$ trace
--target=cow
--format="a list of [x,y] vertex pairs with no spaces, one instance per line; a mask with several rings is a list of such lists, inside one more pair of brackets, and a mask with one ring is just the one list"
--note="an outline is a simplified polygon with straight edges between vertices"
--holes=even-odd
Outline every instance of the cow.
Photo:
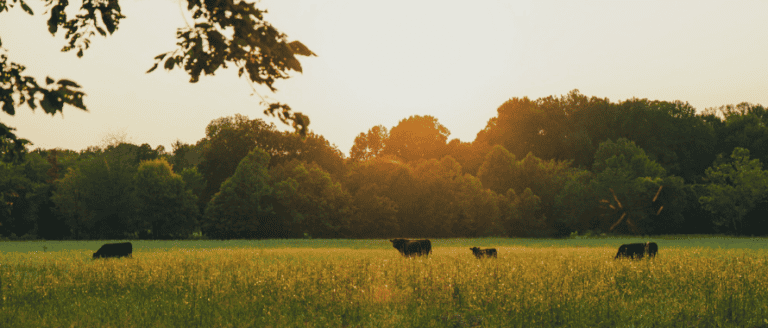
[[428,239],[418,240],[411,240],[405,239],[399,238],[401,239],[391,239],[390,242],[392,242],[394,248],[396,248],[404,257],[419,256],[423,255],[428,256],[431,252],[431,243]]
[[634,243],[632,244],[624,244],[620,246],[617,254],[614,259],[621,257],[625,257],[635,259],[633,258],[641,259],[644,255],[646,247],[646,243]]
[[132,245],[129,241],[124,243],[116,243],[104,244],[97,252],[93,253],[93,259],[101,258],[120,257],[132,257]]
[[481,249],[477,247],[473,247],[469,249],[473,252],[474,256],[478,258],[478,259],[482,259],[484,257],[492,257],[497,258],[497,250],[494,248],[485,249]]
[[646,244],[646,248],[649,258],[655,258],[655,257],[658,252],[658,245],[654,242],[649,242],[647,243]]

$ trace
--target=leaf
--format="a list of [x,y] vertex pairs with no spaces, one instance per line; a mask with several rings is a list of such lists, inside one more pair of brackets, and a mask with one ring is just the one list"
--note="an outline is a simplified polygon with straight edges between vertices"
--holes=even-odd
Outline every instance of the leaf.
[[115,31],[116,27],[110,12],[102,11],[102,20],[108,31],[111,34]]
[[163,60],[168,53],[164,53],[162,54],[161,54],[155,57],[156,60],[161,61]]
[[145,73],[149,73],[155,70],[158,66],[159,62],[157,62]]
[[19,0],[20,3],[22,7],[22,9],[30,15],[34,15],[33,11],[31,9],[23,0]]
[[49,85],[55,82],[54,81],[52,78],[48,77],[46,77],[46,84]]
[[298,55],[307,56],[318,56],[300,42],[298,41],[294,41],[289,43],[288,44],[288,45],[293,53]]
[[15,115],[15,110],[12,102],[8,101],[4,101],[3,107],[3,111],[7,113],[12,116]]
[[167,70],[172,70],[175,63],[175,59],[172,57],[167,59],[164,65],[164,68]]
[[58,82],[59,85],[64,86],[72,87],[76,88],[80,88],[81,86],[74,82],[66,79],[60,79]]
[[55,113],[55,109],[49,100],[49,96],[47,94],[42,101],[39,102],[46,113]]
[[287,68],[302,73],[302,68],[300,62],[294,57],[289,57],[286,62],[285,65]]

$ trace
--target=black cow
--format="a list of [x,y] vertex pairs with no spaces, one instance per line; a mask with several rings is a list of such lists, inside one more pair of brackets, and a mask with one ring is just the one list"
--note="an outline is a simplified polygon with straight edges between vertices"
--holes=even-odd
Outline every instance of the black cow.
[[658,252],[658,245],[654,242],[648,242],[646,245],[646,247],[649,258],[655,258],[655,257]]
[[482,259],[484,257],[492,257],[497,258],[497,250],[494,248],[485,249],[481,249],[477,247],[473,247],[469,249],[473,252],[474,256],[478,258],[478,259]]
[[624,244],[620,246],[617,254],[614,259],[621,257],[633,258],[637,257],[637,259],[641,259],[644,255],[646,247],[646,243],[634,243],[632,244]]
[[121,257],[132,257],[132,245],[129,241],[124,243],[118,243],[104,244],[97,252],[92,255],[94,259],[98,258]]
[[419,256],[423,255],[428,256],[431,252],[431,243],[428,239],[420,240],[396,239],[391,239],[394,248],[396,248],[404,257]]

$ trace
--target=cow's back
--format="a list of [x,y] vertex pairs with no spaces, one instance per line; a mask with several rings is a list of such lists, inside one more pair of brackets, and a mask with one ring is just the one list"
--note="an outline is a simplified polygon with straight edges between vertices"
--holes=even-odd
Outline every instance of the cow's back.
[[124,243],[114,243],[104,244],[97,252],[93,254],[93,258],[123,257],[132,257],[132,245],[129,241]]

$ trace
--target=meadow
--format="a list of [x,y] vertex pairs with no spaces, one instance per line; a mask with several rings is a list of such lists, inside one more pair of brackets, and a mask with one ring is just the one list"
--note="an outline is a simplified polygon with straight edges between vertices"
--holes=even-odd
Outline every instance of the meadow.
[[[768,327],[768,239],[695,236],[672,236],[648,238],[549,239],[433,239],[433,254],[428,258],[405,259],[385,240],[148,241],[134,241],[133,258],[91,260],[91,256],[105,241],[68,241],[0,242],[0,327],[764,327]],[[619,244],[652,240],[659,244],[659,255],[653,260],[612,260]],[[498,259],[476,260],[468,250],[473,246],[498,248]]]

